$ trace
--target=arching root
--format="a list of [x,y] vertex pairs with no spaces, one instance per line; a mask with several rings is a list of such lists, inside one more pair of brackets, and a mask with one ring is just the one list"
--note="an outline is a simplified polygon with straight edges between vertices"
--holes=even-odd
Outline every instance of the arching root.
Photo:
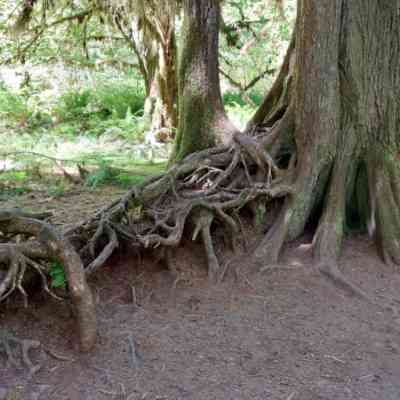
[[[22,284],[27,268],[31,268],[41,276],[44,289],[50,294],[56,297],[49,288],[47,282],[48,267],[39,260],[35,260],[35,256],[49,260],[57,260],[63,265],[72,303],[77,316],[81,347],[82,351],[88,351],[94,346],[96,339],[96,316],[94,303],[90,289],[87,284],[81,259],[69,241],[47,223],[33,218],[29,215],[16,210],[2,210],[0,214],[0,230],[2,234],[11,237],[24,236],[28,240],[21,245],[17,242],[0,244],[0,262],[10,266],[0,284],[0,300],[6,298],[17,288],[23,295],[26,304],[27,296]],[[32,243],[40,249],[30,251]],[[31,239],[36,238],[36,243]]]

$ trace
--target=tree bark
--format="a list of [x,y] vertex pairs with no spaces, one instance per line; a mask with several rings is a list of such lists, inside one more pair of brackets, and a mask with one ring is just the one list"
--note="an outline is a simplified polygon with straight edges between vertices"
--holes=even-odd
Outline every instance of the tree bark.
[[156,12],[151,20],[144,15],[132,16],[129,21],[130,25],[129,34],[124,26],[128,23],[121,18],[116,20],[117,26],[133,50],[138,60],[138,66],[144,80],[146,96],[144,113],[148,119],[152,132],[166,131],[170,136],[177,126],[177,86],[176,67],[177,63],[176,56],[175,23],[175,14],[172,9],[162,14]]
[[188,154],[220,144],[226,144],[230,142],[235,129],[226,116],[222,101],[219,78],[218,57],[218,50],[220,14],[220,2],[216,0],[185,0],[183,4],[184,14],[181,49],[178,77],[179,95],[179,115],[178,130],[175,147],[171,160],[180,161]]
[[[145,76],[146,88],[146,100],[145,113],[148,115],[151,122],[151,130],[155,132],[166,131],[170,136],[177,127],[177,113],[178,95],[176,69],[177,63],[177,53],[175,35],[175,25],[174,16],[166,15],[158,20],[156,36],[150,38],[151,45],[144,48],[143,57],[148,68]],[[153,52],[148,50],[153,48]]]
[[[400,140],[400,31],[400,9],[397,1],[351,0],[299,0],[296,34],[296,63],[294,89],[291,97],[294,101],[296,154],[297,162],[293,180],[296,187],[295,192],[286,199],[280,214],[274,224],[260,244],[255,254],[256,260],[261,263],[275,262],[285,241],[295,238],[302,234],[310,218],[319,220],[313,243],[315,257],[320,265],[336,265],[349,216],[346,199],[350,196],[361,198],[362,183],[356,182],[366,176],[356,173],[361,164],[367,166],[369,193],[369,226],[376,226],[375,239],[381,254],[386,262],[400,265],[400,214],[399,210],[400,190],[399,146]],[[366,213],[356,207],[356,218],[365,218]],[[315,215],[318,206],[322,201],[323,207],[322,216]],[[367,225],[367,220],[360,225]]]

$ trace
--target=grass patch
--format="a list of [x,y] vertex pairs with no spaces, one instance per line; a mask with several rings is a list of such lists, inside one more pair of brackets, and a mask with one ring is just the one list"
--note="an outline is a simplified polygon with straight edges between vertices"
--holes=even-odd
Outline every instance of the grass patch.
[[138,163],[127,171],[120,172],[122,171],[113,167],[107,162],[103,160],[97,169],[86,178],[86,185],[91,188],[97,188],[101,186],[110,185],[118,186],[124,188],[128,188],[132,186],[142,184],[147,177],[157,175],[165,171],[166,167],[166,163],[158,163],[156,164],[152,163],[146,164]]
[[27,193],[31,191],[29,184],[30,178],[28,173],[23,171],[7,171],[0,174],[0,200],[4,201],[14,197],[20,196]]

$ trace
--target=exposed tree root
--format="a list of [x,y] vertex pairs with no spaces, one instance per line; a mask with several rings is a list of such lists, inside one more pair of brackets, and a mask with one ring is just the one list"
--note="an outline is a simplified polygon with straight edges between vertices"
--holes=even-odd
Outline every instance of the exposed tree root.
[[[185,227],[189,225],[193,227],[193,241],[200,236],[205,246],[208,262],[210,280],[217,281],[220,267],[214,250],[211,236],[212,228],[215,223],[222,224],[233,246],[235,237],[240,232],[236,216],[237,211],[246,206],[256,199],[269,199],[288,195],[294,189],[286,182],[284,171],[280,171],[272,159],[254,138],[236,135],[232,147],[218,147],[191,155],[180,163],[174,166],[164,175],[152,179],[140,186],[133,189],[117,202],[105,209],[96,216],[68,231],[67,236],[73,238],[79,252],[85,264],[86,272],[91,273],[103,265],[116,247],[121,244],[142,248],[161,248],[176,247],[180,244]],[[267,178],[260,181],[257,177],[261,172]]]
[[399,180],[400,172],[399,163],[397,153],[384,152],[377,150],[373,151],[367,161],[368,181],[370,191],[371,213],[371,217],[370,226],[375,227],[369,232],[375,235],[379,251],[385,263],[392,266],[396,266],[400,265],[400,239],[398,233],[400,230],[400,184]]
[[[31,268],[40,275],[45,290],[50,294],[56,297],[47,286],[47,276],[48,268],[33,258],[28,245],[34,237],[43,248],[47,260],[60,260],[64,268],[72,303],[77,315],[81,346],[83,351],[91,350],[96,341],[96,317],[95,308],[90,289],[87,284],[81,260],[70,242],[47,223],[30,217],[39,217],[36,215],[32,215],[13,210],[2,210],[0,214],[0,230],[7,238],[18,237],[17,242],[0,244],[0,263],[10,266],[0,285],[0,299],[2,300],[7,297],[16,289],[20,291],[24,297],[26,303],[27,296],[22,284],[27,268]],[[25,236],[25,246],[18,243]]]
[[258,138],[236,134],[231,147],[218,147],[190,155],[160,176],[151,178],[140,186],[133,188],[125,195],[86,220],[61,234],[42,219],[48,215],[33,215],[14,210],[0,211],[0,228],[2,242],[0,246],[0,302],[17,290],[22,294],[27,304],[27,294],[23,285],[28,269],[40,275],[45,290],[55,297],[48,284],[49,263],[56,259],[64,266],[69,291],[77,316],[82,350],[88,350],[94,345],[96,334],[96,319],[93,299],[85,279],[85,273],[90,274],[102,267],[119,246],[131,246],[138,249],[152,248],[168,257],[170,251],[181,243],[185,230],[192,229],[192,240],[202,239],[207,257],[209,279],[217,283],[222,273],[213,243],[212,232],[215,225],[221,225],[233,248],[240,231],[239,210],[254,203],[266,204],[273,198],[286,196],[293,192],[293,187],[287,182],[285,172],[279,169]]
[[[221,268],[213,243],[213,230],[216,225],[221,225],[233,249],[242,226],[237,212],[247,206],[252,211],[255,225],[259,224],[259,213],[264,214],[269,202],[276,198],[286,198],[278,216],[254,253],[254,259],[260,266],[277,263],[283,243],[301,234],[318,198],[325,198],[325,206],[314,240],[314,255],[320,272],[345,292],[375,304],[373,300],[339,271],[337,261],[342,241],[345,217],[345,193],[348,182],[347,173],[353,152],[339,152],[337,159],[330,157],[314,165],[304,154],[292,155],[287,169],[281,169],[267,150],[293,125],[292,108],[289,107],[283,119],[261,137],[235,134],[232,145],[212,148],[189,156],[162,175],[151,178],[140,186],[134,187],[122,197],[62,234],[41,219],[48,215],[33,215],[14,210],[0,211],[0,230],[1,234],[0,253],[0,302],[17,290],[28,300],[23,284],[27,271],[32,271],[40,275],[44,288],[50,295],[54,295],[47,284],[49,263],[56,258],[64,267],[72,301],[76,309],[82,349],[87,351],[94,345],[96,334],[96,318],[93,300],[85,279],[85,273],[90,274],[102,267],[117,248],[130,246],[138,250],[152,248],[166,261],[169,269],[174,270],[171,253],[182,241],[183,236],[190,233],[193,240],[202,240],[207,258],[210,282],[220,282],[227,268]],[[391,168],[386,168],[386,174],[374,182],[392,193],[393,204],[398,205],[400,197],[395,179],[390,178]],[[392,260],[396,261],[397,239],[393,237],[386,249]],[[378,204],[379,217],[384,218],[382,206]],[[344,142],[342,146],[350,148],[350,143]],[[323,197],[328,186],[328,195]]]
[[376,304],[373,299],[360,288],[354,284],[347,278],[344,275],[339,269],[336,263],[330,263],[326,262],[318,264],[318,269],[321,274],[327,278],[337,287],[350,295],[366,301],[371,304]]
[[211,235],[211,225],[214,219],[213,213],[207,210],[201,210],[198,215],[196,219],[196,226],[193,237],[193,240],[195,240],[200,230],[202,238],[204,245],[208,263],[208,274],[211,282],[217,283],[219,277],[220,267],[219,262],[215,253]]
[[[5,354],[7,361],[13,366],[18,368],[20,364],[18,359],[21,358],[24,365],[26,367],[29,369],[30,375],[34,375],[41,368],[41,364],[34,364],[31,359],[29,353],[31,349],[36,349],[40,347],[40,342],[32,340],[21,340],[17,338],[13,335],[8,332],[3,330],[4,331],[0,331],[0,348]],[[16,357],[16,352],[12,349],[16,347],[21,349],[17,352],[21,354],[21,357]]]

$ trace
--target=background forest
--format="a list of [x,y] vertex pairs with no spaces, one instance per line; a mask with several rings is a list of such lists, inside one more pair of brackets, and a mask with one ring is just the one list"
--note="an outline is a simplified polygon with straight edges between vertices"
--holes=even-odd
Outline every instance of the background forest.
[[[95,1],[41,1],[25,17],[20,14],[22,3],[2,0],[0,4],[0,158],[2,199],[41,188],[51,196],[62,196],[74,180],[74,175],[89,188],[110,184],[126,187],[164,168],[171,150],[176,126],[168,126],[166,131],[154,115],[154,97],[146,86],[146,77],[143,72],[141,54],[157,52],[157,40],[145,31],[158,23],[166,5],[156,4],[148,17],[152,21],[146,29],[124,26],[114,11]],[[284,5],[266,0],[253,1],[241,0],[223,2],[219,53],[221,83],[224,105],[231,120],[240,130],[256,109],[277,74],[290,39],[295,13],[295,0],[286,1]],[[176,40],[179,54],[179,39],[181,24],[179,9],[174,17]],[[134,21],[140,14],[140,9],[124,10]]]

